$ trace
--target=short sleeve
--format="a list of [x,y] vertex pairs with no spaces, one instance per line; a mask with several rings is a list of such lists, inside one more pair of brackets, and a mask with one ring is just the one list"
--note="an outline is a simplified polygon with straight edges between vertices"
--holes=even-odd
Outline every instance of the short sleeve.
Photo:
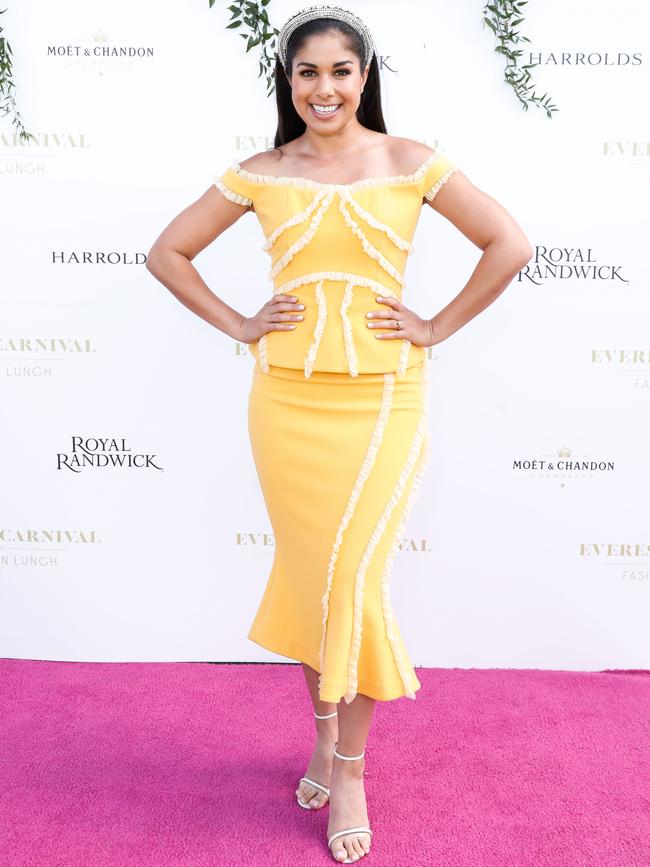
[[215,175],[214,180],[215,185],[225,197],[232,201],[245,206],[252,206],[254,199],[254,185],[243,177],[237,172],[235,164],[231,164],[223,173]]
[[456,163],[447,156],[436,150],[426,162],[424,169],[422,181],[422,196],[429,201],[432,201],[442,186],[458,169]]

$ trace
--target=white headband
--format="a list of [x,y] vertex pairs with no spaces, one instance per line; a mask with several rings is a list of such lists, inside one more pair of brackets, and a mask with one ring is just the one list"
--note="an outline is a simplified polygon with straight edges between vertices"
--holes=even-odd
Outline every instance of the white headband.
[[362,38],[364,46],[364,58],[363,69],[369,65],[374,53],[374,45],[372,37],[368,28],[360,18],[347,10],[334,6],[321,5],[311,7],[301,10],[288,19],[280,30],[278,38],[277,53],[283,65],[286,66],[286,53],[288,41],[293,33],[299,26],[308,21],[321,18],[333,18],[344,22],[353,27]]

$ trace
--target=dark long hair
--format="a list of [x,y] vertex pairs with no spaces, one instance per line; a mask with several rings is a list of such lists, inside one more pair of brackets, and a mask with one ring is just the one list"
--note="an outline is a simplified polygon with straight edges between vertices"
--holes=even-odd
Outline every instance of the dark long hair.
[[[312,34],[336,30],[346,38],[350,49],[358,58],[360,70],[363,74],[364,45],[360,34],[346,22],[326,17],[309,21],[296,28],[288,42],[286,54],[286,71],[291,71],[295,54]],[[275,78],[275,87],[278,122],[274,143],[276,148],[300,136],[306,130],[306,124],[297,112],[292,101],[290,84],[280,59],[276,55]],[[374,53],[356,114],[358,121],[367,128],[383,133],[387,132],[382,112],[379,70],[376,54]]]

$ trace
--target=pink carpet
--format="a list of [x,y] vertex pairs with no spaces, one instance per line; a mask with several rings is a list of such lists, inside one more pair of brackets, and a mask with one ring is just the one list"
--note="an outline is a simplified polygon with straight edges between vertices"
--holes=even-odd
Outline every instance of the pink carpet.
[[[293,792],[311,753],[313,722],[301,670],[296,664],[78,663],[0,659],[0,863],[12,867],[64,867],[219,867],[223,865],[334,865],[325,841],[328,808],[312,813],[297,807]],[[416,698],[377,704],[366,753],[366,789],[374,845],[363,864],[441,867],[650,867],[650,671],[583,673],[539,670],[417,669],[422,685]]]

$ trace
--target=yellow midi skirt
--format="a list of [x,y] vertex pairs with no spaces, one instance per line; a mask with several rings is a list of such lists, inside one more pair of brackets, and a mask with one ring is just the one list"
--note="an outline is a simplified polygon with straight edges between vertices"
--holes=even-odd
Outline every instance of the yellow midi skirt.
[[275,540],[273,567],[247,638],[271,651],[307,664],[319,673],[319,699],[327,702],[352,701],[358,692],[379,701],[406,696],[413,699],[420,685],[391,610],[389,583],[393,561],[419,487],[429,450],[428,405],[428,361],[422,361],[399,378],[395,372],[351,375],[347,373],[315,371],[306,379],[303,370],[270,365],[268,374],[255,364],[248,404],[248,427],[252,453]]

